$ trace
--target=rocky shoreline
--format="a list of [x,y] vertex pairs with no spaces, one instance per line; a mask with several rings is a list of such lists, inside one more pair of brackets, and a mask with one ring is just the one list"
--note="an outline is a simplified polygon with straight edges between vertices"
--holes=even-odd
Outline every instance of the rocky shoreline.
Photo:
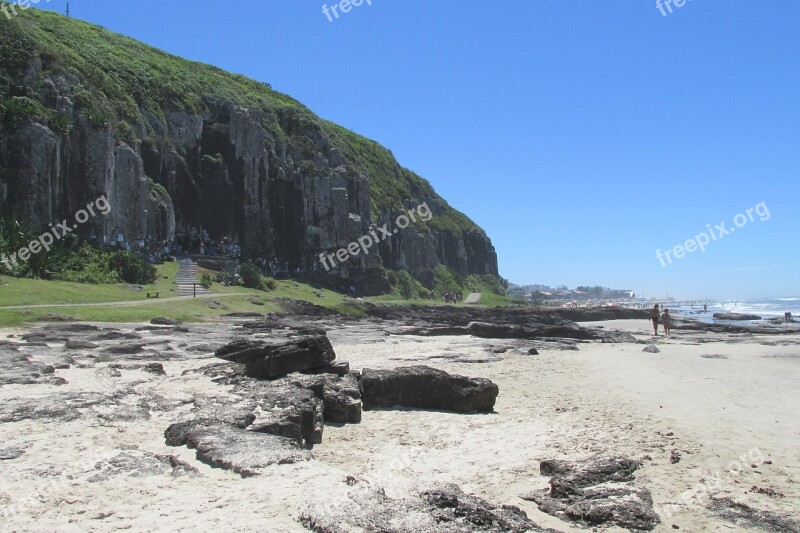
[[[539,474],[552,477],[546,489],[520,490],[518,504],[499,504],[471,494],[458,482],[428,480],[400,494],[388,495],[379,484],[358,475],[331,478],[318,454],[329,455],[326,428],[335,431],[335,443],[345,437],[348,430],[376,416],[388,427],[405,424],[406,416],[461,417],[472,425],[493,424],[499,415],[495,404],[521,392],[483,376],[488,366],[538,355],[568,353],[599,345],[635,346],[649,342],[626,331],[615,331],[611,321],[592,327],[578,325],[565,316],[585,321],[643,317],[638,310],[543,312],[520,309],[496,309],[365,306],[369,317],[359,319],[322,313],[312,305],[298,303],[293,315],[231,317],[227,323],[188,325],[157,319],[146,325],[62,323],[46,324],[0,340],[0,425],[10,437],[0,450],[0,460],[31,487],[54,475],[92,495],[92,483],[129,484],[133,478],[158,482],[215,486],[223,476],[228,491],[238,491],[233,475],[243,483],[285,475],[303,480],[306,472],[317,472],[330,486],[326,505],[305,507],[291,499],[298,511],[282,517],[283,523],[316,531],[558,531],[563,523],[579,526],[615,526],[633,530],[652,530],[662,524],[647,484],[633,483],[633,471],[647,466],[641,458],[608,455],[577,461],[541,457]],[[76,472],[52,462],[47,475],[28,461],[48,455],[46,442],[30,450],[24,434],[34,428],[56,434],[68,427],[67,443],[86,430],[111,451]],[[0,488],[0,502],[8,518],[24,530],[34,520],[60,520],[52,497],[38,489],[27,494]],[[339,360],[339,352],[389,348],[388,342],[409,346],[435,342],[444,341],[437,350],[410,352],[401,361],[380,358],[378,367]],[[786,515],[768,516],[737,501],[726,507],[716,499],[714,513],[735,523],[761,518],[790,528],[799,526]],[[533,521],[519,506],[522,501],[534,501],[543,515],[552,515],[554,522]],[[731,336],[730,332],[706,325],[705,334]],[[145,431],[141,447],[125,435]],[[87,495],[86,507],[98,505]],[[767,334],[760,329],[750,329],[753,335]],[[685,328],[690,339],[699,333]],[[69,519],[82,524],[79,514]]]

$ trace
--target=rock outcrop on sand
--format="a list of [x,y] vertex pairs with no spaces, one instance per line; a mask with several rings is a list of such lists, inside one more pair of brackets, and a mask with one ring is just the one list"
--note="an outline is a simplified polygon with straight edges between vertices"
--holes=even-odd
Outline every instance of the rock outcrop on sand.
[[536,502],[540,510],[554,516],[586,526],[614,525],[632,530],[651,530],[661,522],[654,510],[651,494],[646,488],[633,484],[635,470],[639,469],[640,463],[631,459],[612,457],[592,459],[580,462],[550,460],[540,463],[541,475],[550,476],[550,489],[520,496],[524,499]]
[[310,459],[302,450],[322,442],[325,422],[342,423],[359,423],[362,416],[362,400],[365,409],[384,407],[403,406],[454,411],[462,413],[491,411],[499,391],[497,386],[489,380],[468,378],[425,367],[414,367],[379,371],[365,370],[360,374],[349,373],[349,365],[335,362],[335,353],[326,335],[295,338],[272,344],[244,339],[231,342],[216,351],[216,356],[229,362],[212,364],[190,372],[208,376],[220,385],[233,386],[226,394],[194,397],[193,417],[169,426],[165,433],[166,442],[174,447],[184,445],[196,449],[198,459],[222,468],[230,469],[244,476],[256,475],[269,465],[295,462]]
[[388,370],[380,370],[364,369],[360,378],[360,387],[365,410],[399,406],[426,409],[433,409],[463,413],[476,412],[492,412],[499,391],[498,386],[489,380],[455,375],[425,366],[413,366]]
[[697,331],[719,333],[741,333],[757,335],[787,335],[800,333],[800,326],[780,323],[773,323],[752,325],[734,324],[707,323],[693,320],[679,319],[673,319],[672,330],[682,330]]
[[711,316],[716,320],[735,321],[753,321],[762,320],[761,316],[753,314],[739,313],[715,313]]
[[[384,306],[367,304],[362,307],[368,314],[382,319],[401,322],[405,324],[402,328],[395,328],[390,330],[392,334],[425,336],[470,335],[480,338],[499,339],[568,339],[581,341],[596,340],[609,343],[638,343],[637,339],[629,333],[617,331],[607,331],[603,329],[583,327],[568,319],[563,318],[557,311],[545,311],[524,307],[486,308],[447,306],[434,308],[430,306]],[[600,319],[587,309],[584,316],[574,310],[569,314],[574,317],[589,320]],[[608,312],[602,314],[602,319],[615,320],[615,313]]]
[[772,511],[758,510],[729,498],[715,498],[710,501],[707,507],[713,514],[744,528],[751,528],[774,533],[800,533],[800,521],[795,517],[790,517]]
[[291,439],[274,435],[266,435],[241,429],[228,425],[189,425],[172,425],[165,434],[167,444],[174,446],[184,445],[197,451],[197,458],[204,463],[238,473],[243,477],[258,475],[264,469],[273,464],[288,464],[311,460],[310,452],[301,448]]
[[[609,341],[550,338],[493,340],[470,336],[436,340],[392,335],[398,330],[464,328],[473,321],[513,328],[563,327],[563,317],[537,316],[534,310],[477,311],[445,308],[431,324],[398,310],[402,318],[357,318],[322,314],[312,307],[297,305],[311,315],[242,317],[220,324],[93,325],[62,323],[37,325],[23,334],[13,331],[0,341],[0,425],[8,438],[0,446],[0,462],[7,475],[0,496],[2,509],[32,507],[31,516],[8,516],[10,529],[59,529],[56,519],[84,529],[135,529],[155,518],[194,525],[225,522],[235,529],[266,523],[291,531],[303,525],[314,531],[389,531],[394,532],[543,531],[519,509],[504,504],[518,504],[516,484],[534,461],[549,482],[549,489],[524,495],[547,514],[548,526],[561,520],[573,526],[646,530],[658,523],[648,489],[633,479],[639,462],[615,457],[578,461],[538,461],[543,456],[584,454],[603,449],[608,432],[607,414],[627,444],[616,449],[666,452],[665,469],[648,470],[661,497],[680,494],[670,478],[694,471],[702,452],[688,443],[677,444],[672,430],[656,440],[641,432],[657,428],[638,422],[628,430],[621,427],[637,417],[613,402],[596,411],[575,399],[576,389],[559,390],[551,401],[531,388],[529,375],[542,385],[564,373],[564,363],[581,355],[558,351]],[[695,508],[703,522],[723,527],[800,532],[791,504],[796,495],[786,471],[765,466],[784,456],[773,452],[771,460],[744,470],[741,490],[752,486],[744,503],[714,496],[708,508]],[[268,380],[249,376],[244,353],[281,354],[288,362]],[[796,360],[797,337],[769,337],[777,346],[757,367]],[[683,333],[664,345],[678,354],[681,335],[699,343],[715,338],[730,344],[753,342],[750,334]],[[498,395],[494,382],[460,375],[486,375],[503,384],[506,402],[491,416],[463,416],[437,411],[490,412]],[[705,356],[721,359],[703,366],[727,364],[715,350],[700,349],[683,363]],[[327,334],[340,354],[349,353],[355,367],[328,354]],[[51,493],[30,491],[60,479],[69,480]],[[695,530],[690,517],[675,518],[681,530]],[[645,346],[619,346],[628,358]],[[549,441],[539,452],[530,437]],[[306,356],[310,342],[320,348],[312,358]],[[585,423],[595,426],[586,433],[573,431]],[[402,367],[423,364],[447,369],[449,373],[424,367]],[[412,407],[399,412],[388,410],[396,404]],[[581,325],[595,335],[606,329]],[[581,380],[560,382],[583,387]],[[641,363],[655,356],[640,354]],[[449,482],[460,483],[469,495]]]
[[327,337],[323,335],[318,335],[275,345],[264,342],[243,341],[228,345],[217,351],[217,356],[230,361],[244,364],[247,376],[258,379],[274,379],[295,372],[311,370],[328,366],[335,358],[333,348]]
[[352,531],[378,531],[390,533],[423,532],[440,533],[503,532],[517,533],[532,532],[542,532],[559,533],[554,530],[542,528],[528,518],[525,512],[512,505],[496,505],[474,496],[466,495],[457,485],[445,484],[418,491],[413,498],[399,499],[390,498],[381,490],[366,486],[357,485],[349,491],[347,501],[337,506],[309,509],[301,515],[300,520],[305,527],[317,533],[344,533]]

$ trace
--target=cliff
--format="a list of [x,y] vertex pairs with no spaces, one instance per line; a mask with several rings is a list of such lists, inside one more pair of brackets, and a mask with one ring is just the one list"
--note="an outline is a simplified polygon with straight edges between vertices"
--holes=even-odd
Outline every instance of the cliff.
[[[359,281],[375,287],[386,285],[382,268],[407,270],[429,286],[436,266],[443,265],[461,274],[498,274],[495,250],[485,232],[435,193],[429,182],[400,166],[389,151],[379,144],[316,116],[300,103],[265,84],[206,65],[181,59],[96,26],[32,8],[11,19],[0,18],[0,212],[14,214],[38,226],[73,216],[76,210],[105,193],[112,207],[109,216],[93,218],[78,230],[83,237],[103,241],[145,242],[152,251],[172,242],[188,247],[199,245],[195,237],[205,230],[211,239],[239,243],[246,258],[263,258],[289,270]],[[431,208],[432,217],[382,241],[376,253],[354,257],[328,273],[320,266],[319,253],[333,253],[407,210],[425,203]]]

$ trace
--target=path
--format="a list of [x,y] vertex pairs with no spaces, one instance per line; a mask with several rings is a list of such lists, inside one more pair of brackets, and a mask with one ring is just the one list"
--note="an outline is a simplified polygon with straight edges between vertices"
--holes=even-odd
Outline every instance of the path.
[[477,303],[481,299],[482,293],[470,293],[466,298],[463,303],[470,304]]
[[198,265],[190,259],[183,259],[178,261],[179,265],[179,269],[176,275],[176,281],[178,294],[182,296],[189,296],[198,295],[196,296],[206,295],[210,293],[209,289],[201,286],[198,281],[196,276],[198,268]]
[[[188,300],[192,299],[192,296],[177,296],[166,298],[133,300],[123,301],[89,303],[71,304],[43,304],[0,307],[0,310],[30,309],[43,308],[62,308],[85,307],[125,306],[145,305]],[[200,295],[198,294],[197,298],[222,298],[232,296],[248,296],[254,294],[251,292],[239,292],[235,293],[211,293]]]

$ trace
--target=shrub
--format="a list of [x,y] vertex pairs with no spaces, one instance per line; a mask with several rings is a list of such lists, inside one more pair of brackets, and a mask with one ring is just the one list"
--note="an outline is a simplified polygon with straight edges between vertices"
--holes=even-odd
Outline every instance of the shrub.
[[112,254],[109,260],[109,269],[116,272],[121,280],[127,283],[145,285],[154,283],[157,279],[157,271],[155,267],[145,260],[128,252],[119,251]]
[[7,100],[0,105],[1,110],[6,114],[5,120],[9,123],[13,129],[19,128],[26,118],[40,116],[45,114],[43,106],[37,101],[27,97],[16,96]]
[[241,278],[243,287],[257,289],[261,290],[262,277],[258,268],[251,263],[246,263],[239,266],[239,274]]
[[213,283],[213,279],[209,273],[203,273],[200,278],[199,282],[201,286],[207,289],[211,287]]
[[250,288],[265,291],[277,289],[277,283],[273,278],[263,276],[258,268],[250,262],[239,266],[239,275],[242,281],[243,286]]
[[51,129],[65,135],[70,133],[73,127],[72,121],[71,121],[69,116],[63,113],[58,112],[54,112],[51,116],[49,123]]
[[[68,235],[50,245],[50,250],[42,250],[38,253],[32,254],[26,262],[18,260],[16,266],[10,258],[8,264],[0,262],[0,271],[5,272],[14,277],[35,277],[49,279],[52,272],[60,270],[60,265],[74,253],[74,245],[77,241],[76,237]],[[0,249],[9,256],[38,238],[40,234],[29,224],[18,220],[12,216],[0,218]]]
[[145,285],[154,283],[157,279],[157,271],[155,267],[145,260],[129,252],[119,251],[108,251],[99,249],[85,243],[74,249],[57,264],[51,266],[57,272],[52,275],[57,279],[82,283],[107,284],[125,282],[125,283]]

